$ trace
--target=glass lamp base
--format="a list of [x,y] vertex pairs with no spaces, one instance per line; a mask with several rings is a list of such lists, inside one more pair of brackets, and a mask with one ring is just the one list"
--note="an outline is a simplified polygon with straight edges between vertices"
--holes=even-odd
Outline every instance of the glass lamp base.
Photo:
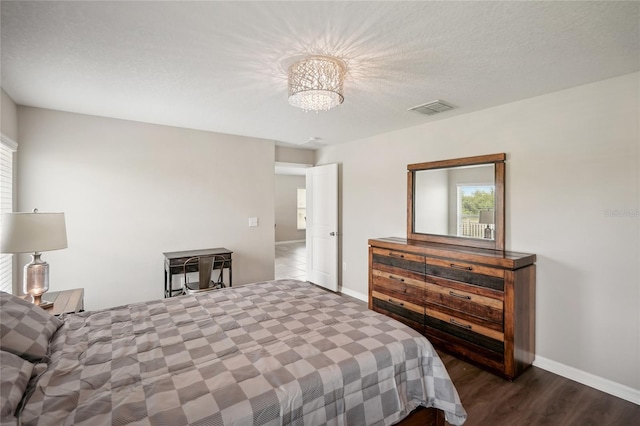
[[491,229],[488,224],[487,226],[484,230],[484,238],[487,239],[492,239],[492,229]]
[[49,265],[40,258],[41,254],[36,252],[32,254],[32,261],[24,267],[23,286],[23,290],[25,294],[30,295],[34,304],[46,309],[53,306],[53,302],[42,301],[41,297],[49,288]]
[[54,302],[42,300],[42,294],[38,295],[28,295],[26,296],[31,296],[31,302],[36,305],[39,306],[43,309],[48,309],[53,307],[54,306]]

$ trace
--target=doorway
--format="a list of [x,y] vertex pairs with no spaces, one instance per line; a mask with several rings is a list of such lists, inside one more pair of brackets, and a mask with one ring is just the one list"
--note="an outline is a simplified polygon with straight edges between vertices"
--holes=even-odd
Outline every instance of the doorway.
[[295,241],[293,242],[284,242],[276,243],[275,248],[275,279],[294,279],[306,281],[306,241]]
[[306,185],[305,170],[312,165],[293,163],[276,163],[275,174],[275,263],[274,279],[289,279],[306,280],[306,220],[305,205],[299,202],[306,199],[305,189]]

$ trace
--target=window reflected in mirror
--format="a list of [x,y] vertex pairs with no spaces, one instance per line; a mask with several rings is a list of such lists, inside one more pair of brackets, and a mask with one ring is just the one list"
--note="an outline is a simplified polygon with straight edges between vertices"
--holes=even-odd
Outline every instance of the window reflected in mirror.
[[442,235],[491,240],[495,240],[495,164],[481,164],[468,166],[435,169],[419,170],[415,172],[413,196],[414,196],[414,233]]

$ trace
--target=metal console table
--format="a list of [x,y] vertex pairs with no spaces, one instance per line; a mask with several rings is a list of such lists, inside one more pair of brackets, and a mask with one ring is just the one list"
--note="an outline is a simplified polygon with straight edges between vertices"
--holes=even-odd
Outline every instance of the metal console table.
[[[232,258],[231,256],[233,252],[225,248],[211,248],[209,249],[191,250],[187,251],[167,252],[163,253],[164,257],[164,283],[165,287],[164,298],[176,296],[182,294],[182,288],[176,290],[172,286],[172,279],[173,275],[184,274],[184,264],[187,259],[194,257],[211,257],[216,255],[225,257],[225,269],[228,269],[228,286],[232,288]],[[198,272],[198,267],[197,262],[187,266],[187,272]],[[215,266],[220,266],[217,262]]]

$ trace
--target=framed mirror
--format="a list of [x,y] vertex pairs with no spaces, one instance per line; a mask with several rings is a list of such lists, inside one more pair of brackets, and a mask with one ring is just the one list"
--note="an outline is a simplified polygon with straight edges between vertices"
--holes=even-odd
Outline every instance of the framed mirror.
[[504,250],[505,206],[504,202],[505,184],[505,153],[412,164],[408,164],[407,194],[408,198],[407,219],[407,239],[499,250]]

